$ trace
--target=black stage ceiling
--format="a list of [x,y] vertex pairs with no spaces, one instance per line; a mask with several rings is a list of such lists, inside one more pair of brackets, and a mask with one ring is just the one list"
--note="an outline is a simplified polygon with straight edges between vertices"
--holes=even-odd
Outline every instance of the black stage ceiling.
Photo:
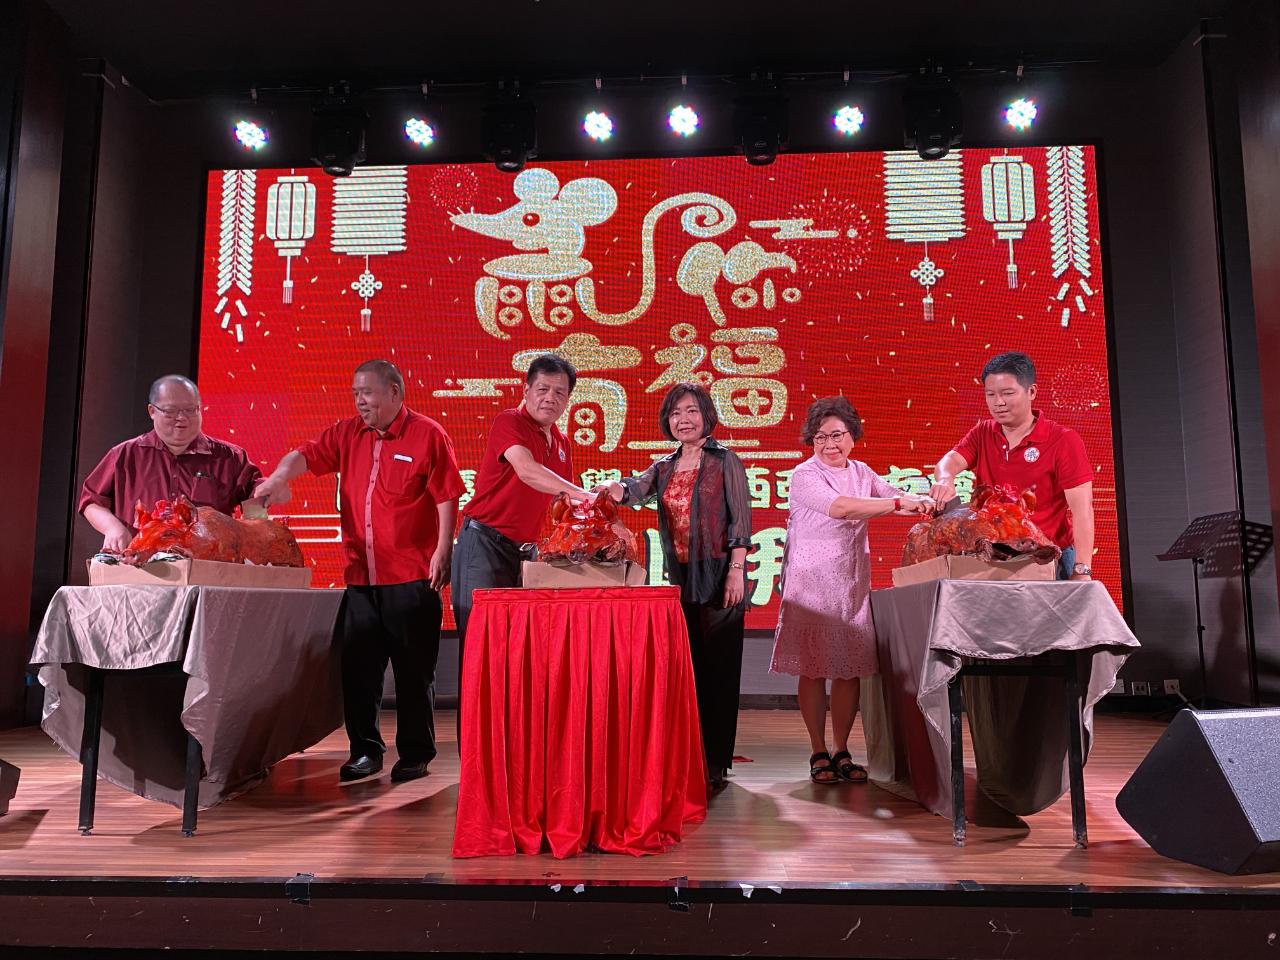
[[241,92],[248,86],[305,85],[347,80],[359,85],[482,80],[503,76],[536,79],[737,73],[912,69],[930,55],[952,70],[974,66],[1011,69],[1024,59],[1029,69],[1055,62],[1156,63],[1202,17],[1213,16],[1224,0],[1078,0],[1070,4],[1008,0],[918,0],[912,3],[867,3],[674,0],[622,3],[611,0],[491,0],[463,3],[386,0],[363,4],[319,0],[242,3],[174,3],[170,0],[46,0],[72,30],[86,56],[105,58],[152,98],[163,99]]

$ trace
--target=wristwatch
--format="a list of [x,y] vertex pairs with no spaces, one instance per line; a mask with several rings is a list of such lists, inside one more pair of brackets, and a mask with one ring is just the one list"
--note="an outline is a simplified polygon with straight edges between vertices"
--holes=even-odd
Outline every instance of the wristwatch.
[[1092,576],[1091,568],[1087,565],[1082,563],[1075,563],[1072,569],[1072,575]]
[[744,569],[744,564],[740,562],[731,562],[729,566],[732,569]]

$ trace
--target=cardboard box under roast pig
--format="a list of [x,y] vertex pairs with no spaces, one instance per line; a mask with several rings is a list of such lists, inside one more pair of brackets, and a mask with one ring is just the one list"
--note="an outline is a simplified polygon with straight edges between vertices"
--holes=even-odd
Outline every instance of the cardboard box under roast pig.
[[607,565],[588,562],[580,564],[558,564],[524,561],[522,565],[522,586],[526,588],[563,589],[628,586],[641,586],[646,584],[647,572],[643,565],[628,561],[618,564]]
[[892,570],[893,585],[897,587],[943,579],[962,579],[992,581],[1044,581],[1056,579],[1057,563],[1040,564],[1030,559],[1007,561],[987,561],[971,556],[939,556],[929,560]]
[[175,561],[160,561],[137,566],[88,561],[89,585],[134,584],[182,586],[189,585],[260,588],[310,588],[313,570],[309,567],[296,567],[227,563],[216,561],[186,559]]

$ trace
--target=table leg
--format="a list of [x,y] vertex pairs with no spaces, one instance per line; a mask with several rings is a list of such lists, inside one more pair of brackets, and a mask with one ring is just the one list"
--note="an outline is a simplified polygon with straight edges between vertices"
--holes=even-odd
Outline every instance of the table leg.
[[79,818],[79,831],[84,835],[89,835],[93,829],[96,800],[96,787],[104,690],[104,673],[95,667],[86,667],[87,683],[85,694],[85,708],[80,749],[80,761],[82,765]]
[[1066,678],[1066,689],[1068,736],[1068,766],[1072,815],[1073,835],[1076,846],[1080,848],[1088,847],[1083,771],[1082,714],[1081,698],[1076,661],[1072,659]]
[[182,823],[183,836],[192,837],[196,830],[198,811],[199,784],[201,779],[203,762],[201,745],[195,737],[188,732],[187,743],[184,801]]
[[958,673],[949,680],[948,689],[951,738],[951,782],[953,798],[953,841],[956,846],[964,846],[966,837],[966,822],[963,747],[963,705],[962,676]]

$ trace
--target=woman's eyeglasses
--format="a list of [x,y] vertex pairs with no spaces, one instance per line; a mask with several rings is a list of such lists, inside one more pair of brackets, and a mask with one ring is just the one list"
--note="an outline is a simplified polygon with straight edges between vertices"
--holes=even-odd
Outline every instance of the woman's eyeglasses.
[[823,445],[829,440],[838,443],[842,442],[845,437],[849,435],[847,431],[834,431],[830,433],[818,433],[813,435],[813,443],[816,445]]

